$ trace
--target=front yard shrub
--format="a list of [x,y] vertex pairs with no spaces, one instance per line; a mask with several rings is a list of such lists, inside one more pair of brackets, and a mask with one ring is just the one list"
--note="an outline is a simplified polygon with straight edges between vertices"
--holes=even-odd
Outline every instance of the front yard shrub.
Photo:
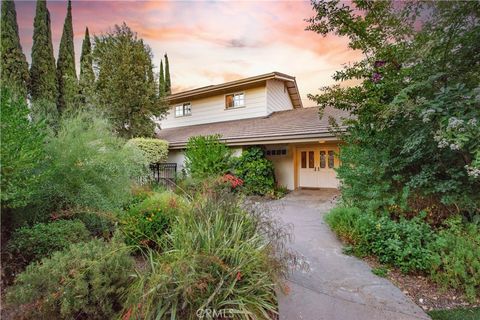
[[445,286],[461,289],[472,302],[478,295],[480,284],[480,231],[478,225],[471,223],[464,223],[459,215],[446,221],[448,227],[438,230],[434,230],[418,216],[410,220],[403,218],[396,221],[387,216],[378,217],[354,207],[338,207],[333,209],[325,216],[325,220],[337,235],[351,245],[347,251],[357,255],[375,255],[380,262],[399,268],[402,272],[416,272],[420,271],[431,275],[432,279]]
[[68,250],[57,252],[50,258],[43,259],[41,263],[34,263],[16,278],[15,283],[7,292],[7,303],[14,308],[23,310],[22,317],[29,319],[110,319],[115,318],[117,312],[121,307],[121,296],[130,281],[130,276],[133,271],[133,260],[128,254],[124,245],[117,242],[107,243],[101,240],[96,239],[89,242],[71,245]]
[[446,286],[463,289],[469,299],[473,301],[480,291],[480,229],[478,225],[472,224],[463,224],[459,216],[451,218],[447,222],[449,227],[440,231],[436,240],[431,246],[435,253],[433,266],[431,273],[434,280]]
[[232,153],[230,149],[225,144],[220,141],[220,135],[212,135],[210,136],[200,136],[192,137],[188,140],[185,152],[185,167],[188,173],[194,178],[202,178],[222,175],[228,171],[230,165],[230,161]]
[[52,213],[51,218],[55,219],[78,220],[82,222],[91,235],[97,237],[110,238],[115,230],[115,227],[118,219],[116,214],[112,212],[102,211],[97,210],[88,208],[74,208]]
[[130,209],[121,218],[121,226],[126,238],[126,243],[130,245],[144,247],[156,247],[160,244],[161,240],[171,228],[173,222],[187,210],[188,206],[187,202],[181,197],[171,192],[163,192],[161,193],[155,193]]
[[136,152],[134,148],[125,145],[125,141],[115,136],[109,123],[100,115],[90,112],[80,112],[71,116],[63,118],[58,134],[46,145],[47,153],[51,160],[49,168],[49,176],[43,188],[44,201],[55,204],[55,209],[62,209],[66,207],[86,207],[103,210],[112,210],[120,207],[130,198],[130,187],[134,178],[146,175],[147,163],[144,157]]
[[231,192],[200,198],[197,205],[179,218],[172,228],[170,249],[161,254],[155,253],[149,256],[149,269],[146,274],[138,275],[129,289],[124,311],[124,319],[162,319],[166,318],[187,319],[197,319],[196,313],[198,309],[226,310],[226,316],[233,315],[237,318],[252,319],[272,319],[277,313],[277,301],[275,291],[287,269],[289,260],[282,244],[287,234],[262,212],[247,208]]
[[338,207],[333,209],[325,218],[327,222],[337,234],[348,242],[354,245],[353,252],[360,255],[372,254],[378,257],[380,262],[398,267],[402,272],[421,271],[426,271],[430,269],[433,257],[433,252],[428,246],[435,238],[434,232],[429,225],[422,221],[420,217],[409,220],[402,218],[398,221],[393,220],[387,216],[377,216],[371,213],[362,212],[359,208]]
[[325,220],[337,235],[345,241],[350,244],[358,244],[362,243],[364,235],[363,232],[367,229],[360,227],[361,222],[366,221],[361,210],[355,207],[335,207],[325,216]]
[[78,220],[60,220],[55,222],[37,224],[32,227],[23,227],[16,230],[12,235],[12,237],[7,246],[7,250],[14,260],[22,265],[26,265],[32,262],[49,256],[53,253],[67,248],[70,244],[89,240],[90,235],[84,224]]
[[142,153],[145,157],[149,163],[161,163],[167,161],[168,151],[168,142],[163,140],[151,138],[135,138],[128,140],[127,144],[132,145],[138,148]]
[[244,151],[240,157],[234,160],[235,174],[243,180],[243,189],[247,194],[266,195],[268,194],[273,195],[275,186],[274,171],[274,167],[272,162],[264,157],[264,154],[262,149],[258,147],[254,147]]

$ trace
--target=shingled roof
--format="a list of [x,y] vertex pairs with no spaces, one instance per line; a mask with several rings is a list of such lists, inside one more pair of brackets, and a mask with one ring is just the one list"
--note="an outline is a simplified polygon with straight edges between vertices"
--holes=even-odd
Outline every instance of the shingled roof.
[[179,148],[183,148],[190,137],[219,134],[222,140],[229,145],[246,145],[282,142],[312,141],[312,139],[332,139],[336,137],[331,131],[329,120],[331,118],[335,119],[338,124],[342,124],[342,120],[348,117],[349,114],[333,108],[325,108],[322,119],[318,115],[319,110],[318,107],[311,107],[288,110],[286,111],[275,112],[266,117],[253,118],[196,125],[162,129],[156,134],[159,139],[168,140],[171,149]]

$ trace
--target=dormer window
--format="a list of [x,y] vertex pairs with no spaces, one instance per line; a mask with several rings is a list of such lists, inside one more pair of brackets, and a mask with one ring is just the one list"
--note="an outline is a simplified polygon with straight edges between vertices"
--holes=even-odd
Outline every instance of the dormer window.
[[245,106],[245,94],[243,92],[239,93],[227,94],[225,97],[225,108],[228,109],[243,107]]
[[191,103],[183,103],[185,104],[175,106],[175,117],[191,116]]

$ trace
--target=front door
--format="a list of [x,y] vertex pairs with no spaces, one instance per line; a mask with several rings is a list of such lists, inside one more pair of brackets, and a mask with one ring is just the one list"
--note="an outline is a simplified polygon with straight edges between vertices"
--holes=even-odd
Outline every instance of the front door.
[[338,165],[338,161],[337,157],[338,149],[336,146],[318,146],[314,147],[298,148],[298,167],[299,187],[312,188],[338,188],[338,178],[337,180],[335,169]]

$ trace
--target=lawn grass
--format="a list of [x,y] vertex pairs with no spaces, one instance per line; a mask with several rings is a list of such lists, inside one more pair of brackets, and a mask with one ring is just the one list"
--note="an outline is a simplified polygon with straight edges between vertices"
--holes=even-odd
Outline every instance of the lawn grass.
[[462,309],[442,310],[432,311],[428,312],[432,319],[433,320],[476,320],[480,319],[480,307],[476,307],[478,308]]

